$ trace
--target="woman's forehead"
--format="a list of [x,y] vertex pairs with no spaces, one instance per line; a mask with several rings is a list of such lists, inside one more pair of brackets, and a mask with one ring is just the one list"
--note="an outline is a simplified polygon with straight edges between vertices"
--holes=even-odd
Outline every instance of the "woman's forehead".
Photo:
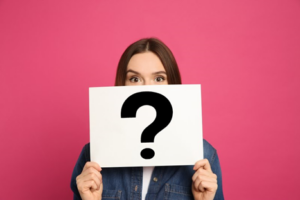
[[150,52],[139,53],[132,56],[127,66],[127,70],[131,70],[135,71],[139,73],[152,73],[160,71],[165,71],[164,67],[158,56],[152,52],[148,51]]

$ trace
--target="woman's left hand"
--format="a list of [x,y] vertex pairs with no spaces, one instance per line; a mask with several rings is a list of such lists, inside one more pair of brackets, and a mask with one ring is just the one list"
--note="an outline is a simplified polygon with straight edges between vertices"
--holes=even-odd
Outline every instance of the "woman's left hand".
[[216,193],[218,187],[217,180],[217,175],[212,172],[210,164],[208,160],[206,159],[202,159],[204,160],[199,160],[194,166],[195,173],[194,174],[192,178],[193,183],[192,184],[192,192],[195,200],[213,200]]

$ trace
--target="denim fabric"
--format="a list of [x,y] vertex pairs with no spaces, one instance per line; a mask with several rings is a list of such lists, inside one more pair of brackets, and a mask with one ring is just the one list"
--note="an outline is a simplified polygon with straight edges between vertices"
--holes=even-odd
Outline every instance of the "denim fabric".
[[[193,197],[191,189],[192,181],[192,177],[194,173],[193,166],[166,166],[162,167],[155,167],[153,171],[148,190],[146,200],[192,200]],[[125,167],[123,168],[103,168],[101,172],[103,180],[103,189],[102,200],[110,200],[114,199],[123,200],[141,200],[142,189],[143,167]],[[214,200],[223,200],[221,167],[220,169],[219,159],[216,150],[205,140],[203,140],[204,154],[204,158],[208,159],[211,165],[212,171],[217,175],[218,187]],[[76,183],[76,177],[81,173],[84,166],[87,161],[90,161],[90,146],[88,142],[84,147],[74,168],[71,180],[71,188],[74,194],[74,200],[81,200]]]

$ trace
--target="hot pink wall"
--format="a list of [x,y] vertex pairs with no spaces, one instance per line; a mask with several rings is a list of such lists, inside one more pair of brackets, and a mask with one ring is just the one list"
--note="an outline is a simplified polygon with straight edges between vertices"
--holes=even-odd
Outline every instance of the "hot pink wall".
[[208,1],[113,1],[40,1],[36,0],[18,1],[1,0],[0,5],[0,139],[1,164],[0,177],[1,199],[71,199],[72,194],[69,185],[72,170],[83,145],[89,141],[88,87],[113,85],[116,66],[121,53],[132,42],[143,37],[155,36],[161,39],[169,46],[176,56],[185,84],[202,84],[204,137],[218,149],[223,173],[224,192],[226,199],[265,199],[279,200],[286,199],[295,199],[299,196],[300,162],[300,128],[299,123],[300,103],[300,0],[276,0],[254,1],[224,0]]

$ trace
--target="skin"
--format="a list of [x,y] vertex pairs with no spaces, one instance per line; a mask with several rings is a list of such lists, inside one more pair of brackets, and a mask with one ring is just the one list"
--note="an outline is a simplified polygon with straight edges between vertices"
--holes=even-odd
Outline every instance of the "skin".
[[[167,76],[164,67],[160,60],[154,53],[150,52],[143,53],[135,54],[130,60],[127,67],[127,71],[125,84],[126,86],[145,85],[168,85]],[[213,200],[218,186],[217,183],[217,176],[212,172],[210,164],[207,159],[203,159],[196,162],[193,168],[195,172],[192,178],[192,192],[195,200]],[[93,162],[87,162],[84,167],[82,173],[76,177],[77,186],[82,200],[100,200],[102,195],[103,187],[101,171],[101,167],[97,163]]]

